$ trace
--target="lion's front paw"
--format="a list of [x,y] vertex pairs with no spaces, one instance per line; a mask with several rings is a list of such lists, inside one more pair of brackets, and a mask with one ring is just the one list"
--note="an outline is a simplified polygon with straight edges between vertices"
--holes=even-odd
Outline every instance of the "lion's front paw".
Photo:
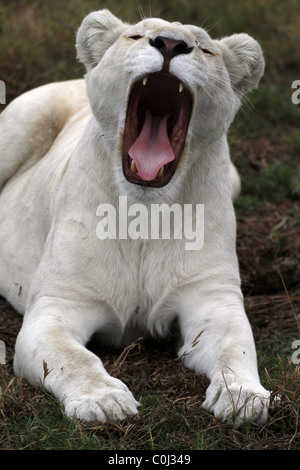
[[79,419],[85,421],[116,422],[136,414],[138,410],[139,403],[135,399],[132,394],[124,384],[121,382],[119,383],[123,385],[119,387],[111,386],[106,386],[83,394],[79,396],[70,397],[66,397],[64,401],[65,411],[68,417]]
[[237,381],[233,380],[231,376],[222,375],[222,377],[212,381],[207,390],[206,399],[202,406],[208,411],[213,413],[215,417],[223,421],[232,421],[236,426],[240,426],[245,421],[251,421],[259,424],[263,424],[267,421],[268,415],[268,410],[270,406],[270,392],[268,391],[258,383],[251,380]]

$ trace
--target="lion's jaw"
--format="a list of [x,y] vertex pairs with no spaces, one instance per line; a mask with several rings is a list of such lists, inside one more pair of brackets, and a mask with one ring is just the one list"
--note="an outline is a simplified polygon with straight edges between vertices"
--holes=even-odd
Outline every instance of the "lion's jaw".
[[124,133],[122,153],[123,172],[126,179],[131,183],[154,187],[163,187],[169,182],[175,172],[181,157],[185,144],[192,108],[192,95],[175,76],[167,72],[155,72],[136,82],[132,88],[128,103]]
[[[106,11],[99,13],[100,22],[94,30],[100,38],[98,27],[105,40],[109,27],[111,36],[103,48],[100,59],[94,58],[92,65],[88,54],[79,50],[88,70],[86,77],[88,93],[93,112],[101,128],[100,132],[107,151],[107,157],[119,184],[126,193],[149,195],[155,192],[166,195],[180,187],[188,170],[194,162],[207,152],[208,147],[224,137],[240,104],[241,91],[232,83],[240,73],[250,77],[248,63],[253,60],[253,50],[246,65],[247,56],[241,46],[242,54],[234,54],[227,45],[229,40],[215,41],[201,28],[172,23],[157,19],[148,19],[132,26],[123,23]],[[88,35],[82,26],[82,35]],[[83,42],[79,36],[78,44]]]

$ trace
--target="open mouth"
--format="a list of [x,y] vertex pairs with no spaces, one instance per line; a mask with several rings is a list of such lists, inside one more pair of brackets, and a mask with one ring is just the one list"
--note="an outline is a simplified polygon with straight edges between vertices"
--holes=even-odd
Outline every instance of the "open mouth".
[[175,172],[181,157],[185,143],[192,107],[192,98],[190,93],[175,76],[165,72],[158,72],[149,75],[134,85],[131,92],[128,105],[123,144],[123,171],[126,179],[131,183],[145,186],[160,187],[167,185]]

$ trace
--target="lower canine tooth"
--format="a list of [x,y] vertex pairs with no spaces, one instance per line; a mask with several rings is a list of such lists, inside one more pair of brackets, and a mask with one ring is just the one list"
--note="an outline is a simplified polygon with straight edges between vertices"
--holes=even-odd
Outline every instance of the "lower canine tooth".
[[133,173],[137,173],[137,170],[136,165],[133,159],[131,162],[131,164],[130,168]]
[[145,86],[146,86],[148,80],[148,76],[144,77],[142,82],[144,87]]
[[163,175],[164,171],[164,165],[163,168],[162,166],[158,172],[157,177],[159,178]]
[[179,93],[181,93],[182,92],[184,87],[183,86],[181,82],[180,81],[179,88]]

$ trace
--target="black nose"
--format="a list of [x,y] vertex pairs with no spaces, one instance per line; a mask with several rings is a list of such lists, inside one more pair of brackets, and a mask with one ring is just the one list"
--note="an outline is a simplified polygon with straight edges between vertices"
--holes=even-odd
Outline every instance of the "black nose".
[[150,45],[154,47],[159,50],[162,55],[164,59],[163,70],[168,72],[171,59],[178,55],[183,54],[189,54],[193,49],[193,47],[189,47],[185,41],[172,39],[160,36],[157,36],[154,40],[150,39],[149,40]]

